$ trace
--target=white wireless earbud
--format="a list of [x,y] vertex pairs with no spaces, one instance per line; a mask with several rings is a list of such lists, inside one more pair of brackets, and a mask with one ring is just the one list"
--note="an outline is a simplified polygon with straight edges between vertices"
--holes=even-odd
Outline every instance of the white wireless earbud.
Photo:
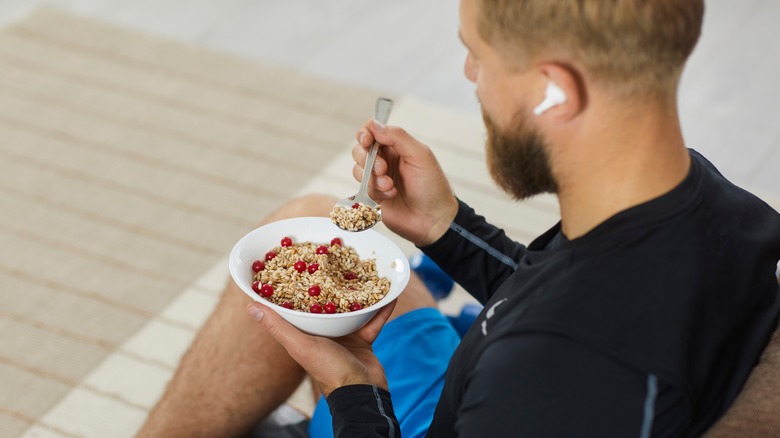
[[547,85],[544,99],[538,106],[534,108],[534,114],[538,116],[550,109],[556,106],[567,102],[567,97],[562,88],[550,80]]

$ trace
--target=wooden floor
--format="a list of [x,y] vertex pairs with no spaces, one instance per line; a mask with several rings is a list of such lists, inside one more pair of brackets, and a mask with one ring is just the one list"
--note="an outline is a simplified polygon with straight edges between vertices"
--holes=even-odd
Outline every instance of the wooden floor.
[[[270,64],[291,67],[300,71],[345,82],[412,96],[471,114],[478,112],[472,86],[461,76],[464,51],[457,38],[458,22],[457,1],[425,0],[399,0],[380,2],[357,0],[320,1],[316,0],[0,0],[0,24],[10,21],[43,4],[55,5],[70,11],[95,17],[154,34],[234,53]],[[683,125],[688,145],[704,153],[733,181],[776,199],[780,198],[780,125],[777,121],[780,110],[780,28],[780,2],[773,0],[708,1],[703,37],[691,60],[680,90]]]

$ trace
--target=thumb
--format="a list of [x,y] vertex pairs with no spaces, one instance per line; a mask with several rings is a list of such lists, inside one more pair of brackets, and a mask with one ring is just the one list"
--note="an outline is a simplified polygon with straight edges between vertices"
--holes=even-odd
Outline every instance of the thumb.
[[[429,147],[415,138],[402,128],[397,126],[385,126],[376,131],[371,127],[371,131],[379,143],[388,147],[409,166],[416,169],[434,169],[437,173],[441,173],[440,167],[435,156]],[[373,125],[378,122],[372,122]]]
[[390,317],[397,303],[397,298],[390,303],[378,311],[366,324],[356,333],[365,343],[372,344]]
[[297,359],[297,352],[307,350],[311,337],[300,331],[270,308],[254,301],[247,305],[247,313],[265,329],[274,340],[284,347],[293,359]]
[[367,126],[376,141],[383,145],[391,147],[401,156],[409,156],[415,154],[423,145],[419,142],[404,129],[397,126],[386,126],[373,119]]

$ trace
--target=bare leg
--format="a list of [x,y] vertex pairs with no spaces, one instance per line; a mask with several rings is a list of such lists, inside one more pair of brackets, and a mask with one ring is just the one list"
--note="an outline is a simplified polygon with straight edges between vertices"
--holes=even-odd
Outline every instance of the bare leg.
[[[150,414],[138,437],[221,437],[244,436],[290,396],[302,381],[305,372],[287,355],[285,350],[262,331],[245,312],[245,306],[251,300],[230,280],[215,310],[196,337],[161,399]],[[335,202],[334,198],[323,196],[307,196],[290,202],[265,219],[263,224],[290,217],[327,215]],[[399,299],[393,317],[420,307],[435,307],[436,303],[419,280],[415,276]]]

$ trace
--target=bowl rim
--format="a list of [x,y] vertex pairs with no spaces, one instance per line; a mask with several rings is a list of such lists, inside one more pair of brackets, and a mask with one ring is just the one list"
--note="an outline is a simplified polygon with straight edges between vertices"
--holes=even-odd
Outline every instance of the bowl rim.
[[[254,300],[273,309],[277,312],[297,317],[320,319],[340,319],[354,317],[365,314],[376,312],[399,297],[408,284],[410,277],[410,265],[408,259],[398,245],[386,236],[373,229],[367,229],[358,233],[365,233],[387,242],[390,246],[398,251],[399,259],[404,265],[404,273],[401,278],[402,284],[394,293],[392,288],[379,302],[356,311],[330,314],[323,313],[319,314],[289,309],[273,303],[247,289],[250,287],[239,282],[239,275],[235,261],[241,248],[247,244],[251,237],[265,227],[286,222],[312,221],[321,222],[326,221],[333,226],[335,230],[344,231],[331,222],[329,218],[316,216],[304,216],[299,217],[282,219],[264,224],[248,232],[234,244],[228,259],[229,270],[233,280],[245,294]],[[348,232],[356,234],[358,232]]]

